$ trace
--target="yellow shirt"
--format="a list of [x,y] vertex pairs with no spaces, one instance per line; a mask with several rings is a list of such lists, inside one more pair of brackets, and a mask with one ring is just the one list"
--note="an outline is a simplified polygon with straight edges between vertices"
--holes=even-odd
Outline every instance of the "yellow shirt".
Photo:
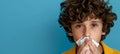
[[[101,42],[104,52],[104,54],[120,54],[120,51],[113,49],[107,46],[105,43]],[[69,50],[63,53],[64,54],[76,54],[76,46],[73,47]]]

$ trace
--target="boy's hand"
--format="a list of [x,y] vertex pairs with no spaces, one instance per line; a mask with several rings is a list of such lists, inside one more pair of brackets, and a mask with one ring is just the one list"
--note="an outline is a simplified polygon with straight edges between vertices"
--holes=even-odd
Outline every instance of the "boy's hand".
[[83,43],[79,48],[78,46],[77,53],[78,54],[101,54],[99,49],[97,48],[99,47],[97,47],[93,44],[91,40],[87,39],[86,39],[85,43]]

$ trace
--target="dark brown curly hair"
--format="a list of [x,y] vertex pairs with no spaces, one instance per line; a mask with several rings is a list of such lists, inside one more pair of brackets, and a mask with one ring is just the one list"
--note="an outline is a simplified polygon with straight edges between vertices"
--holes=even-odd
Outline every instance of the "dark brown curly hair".
[[[62,26],[63,26],[66,32],[71,32],[71,24],[76,21],[78,20],[78,21],[82,22],[86,20],[87,18],[87,16],[92,16],[93,13],[94,15],[95,16],[89,18],[93,19],[94,17],[95,19],[99,19],[98,18],[102,20],[103,24],[103,28],[102,31],[107,33],[106,34],[106,35],[102,36],[101,40],[105,39],[106,36],[110,31],[110,28],[114,26],[114,22],[113,21],[117,19],[117,18],[116,14],[112,12],[112,6],[108,6],[108,1],[106,2],[103,0],[66,0],[60,4],[61,8],[61,11],[58,21],[61,25]],[[68,36],[68,33],[67,35],[70,41],[74,42],[73,37],[72,36]]]

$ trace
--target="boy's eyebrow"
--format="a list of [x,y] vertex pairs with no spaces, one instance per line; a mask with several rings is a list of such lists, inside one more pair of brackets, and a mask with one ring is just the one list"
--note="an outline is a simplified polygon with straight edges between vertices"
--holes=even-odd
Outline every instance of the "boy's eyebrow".
[[101,21],[91,21],[94,23],[101,23]]
[[83,22],[75,21],[77,22],[73,22],[73,24],[76,23],[81,23]]
[[83,23],[81,22],[74,22],[77,23]]

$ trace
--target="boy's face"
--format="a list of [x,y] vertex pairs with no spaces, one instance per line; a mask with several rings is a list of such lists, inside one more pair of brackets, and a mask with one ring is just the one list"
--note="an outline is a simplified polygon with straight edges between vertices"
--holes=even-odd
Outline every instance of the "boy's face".
[[99,19],[91,19],[87,18],[89,19],[81,23],[78,21],[75,22],[71,24],[71,30],[72,32],[67,34],[70,36],[73,36],[74,40],[75,41],[76,41],[83,36],[86,36],[84,35],[89,36],[90,36],[90,37],[98,42],[100,42],[101,38],[102,35],[106,35],[104,34],[106,33],[102,32],[102,26],[103,28],[102,21]]

